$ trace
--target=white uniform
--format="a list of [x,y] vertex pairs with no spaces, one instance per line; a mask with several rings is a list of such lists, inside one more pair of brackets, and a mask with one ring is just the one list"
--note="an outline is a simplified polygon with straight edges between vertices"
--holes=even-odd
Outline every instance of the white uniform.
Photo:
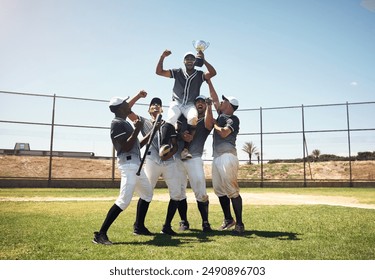
[[184,69],[181,68],[177,69],[169,69],[171,78],[175,79],[173,90],[173,100],[170,104],[168,112],[168,117],[167,121],[174,126],[177,122],[178,118],[183,114],[187,118],[189,125],[196,125],[198,117],[198,114],[194,104],[195,100],[200,94],[200,88],[202,84],[205,80],[203,71],[195,70],[190,76]]
[[[190,185],[193,190],[197,201],[202,202],[208,201],[208,197],[206,189],[206,180],[204,170],[204,164],[202,159],[204,144],[211,130],[205,129],[204,118],[198,119],[198,121],[194,138],[190,144],[189,148],[192,158],[184,161],[180,161],[181,168],[183,173],[182,180],[186,181],[186,175],[189,179]],[[182,133],[186,127],[186,120],[181,123],[181,128]],[[186,198],[186,182],[184,187],[183,197]]]
[[215,130],[213,136],[213,153],[212,176],[212,181],[214,190],[217,196],[227,196],[230,198],[235,198],[239,196],[239,186],[237,181],[239,164],[236,148],[236,138],[239,131],[239,119],[235,115],[229,116],[221,113],[217,119],[218,125],[222,127],[229,127],[232,132],[224,140]]
[[140,198],[148,202],[152,201],[153,190],[146,176],[145,172],[141,171],[140,176],[136,176],[136,173],[140,164],[140,145],[138,140],[133,146],[133,148],[128,152],[121,151],[121,141],[123,141],[131,135],[134,129],[126,120],[117,117],[112,121],[111,128],[111,138],[114,146],[117,152],[117,156],[118,168],[121,173],[121,180],[120,193],[115,203],[120,208],[123,210],[128,207],[132,199],[135,190],[139,194]]
[[[169,159],[165,161],[161,160],[159,155],[159,151],[161,140],[160,129],[155,135],[148,152],[145,163],[144,171],[152,187],[154,188],[160,176],[162,176],[166,183],[168,187],[170,198],[177,201],[181,200],[181,195],[180,180],[178,176],[175,175],[178,173],[176,162],[174,156]],[[141,131],[142,135],[146,135],[152,129],[153,125],[152,121],[148,119],[141,117],[141,120],[145,122]],[[171,137],[177,137],[175,135]]]

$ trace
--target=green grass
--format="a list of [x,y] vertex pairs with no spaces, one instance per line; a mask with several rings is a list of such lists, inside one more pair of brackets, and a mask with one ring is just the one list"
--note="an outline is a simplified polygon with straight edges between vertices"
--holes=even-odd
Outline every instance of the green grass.
[[[109,260],[113,259],[150,260],[172,259],[177,260],[217,260],[221,259],[270,260],[373,260],[375,256],[375,231],[374,210],[316,205],[282,206],[265,206],[245,205],[243,214],[246,227],[246,235],[239,237],[233,236],[228,232],[215,231],[209,234],[202,234],[199,214],[195,203],[190,201],[188,213],[191,226],[191,230],[179,234],[175,238],[158,234],[165,218],[167,203],[155,201],[151,203],[146,223],[155,236],[133,236],[132,225],[134,221],[136,203],[134,202],[122,213],[109,230],[108,234],[115,246],[100,246],[91,243],[94,231],[98,230],[108,210],[114,201],[59,202],[20,202],[0,201],[0,259],[7,260],[82,260]],[[40,196],[51,197],[94,197],[117,196],[118,189],[89,189],[85,190],[65,189],[0,189],[0,197]],[[348,196],[374,203],[374,189],[323,189],[243,189],[242,192],[278,192],[323,195]],[[211,204],[210,209],[210,222],[215,229],[223,222],[220,206]],[[178,227],[178,214],[173,222],[174,229]],[[166,189],[157,189],[156,192],[168,193]]]
[[375,188],[328,188],[324,187],[322,188],[255,188],[247,189],[245,190],[254,193],[262,193],[266,192],[279,193],[291,194],[304,195],[329,196],[337,196],[349,198],[353,198],[357,199],[359,203],[375,204]]

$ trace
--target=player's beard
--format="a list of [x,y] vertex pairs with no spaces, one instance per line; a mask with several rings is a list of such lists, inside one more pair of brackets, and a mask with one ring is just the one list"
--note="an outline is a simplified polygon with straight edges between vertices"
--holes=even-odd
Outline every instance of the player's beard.
[[186,63],[185,66],[187,72],[195,71],[194,70],[194,63]]
[[156,109],[154,109],[151,113],[151,114],[153,118],[153,120],[154,120],[158,117],[156,116],[160,114],[160,110]]

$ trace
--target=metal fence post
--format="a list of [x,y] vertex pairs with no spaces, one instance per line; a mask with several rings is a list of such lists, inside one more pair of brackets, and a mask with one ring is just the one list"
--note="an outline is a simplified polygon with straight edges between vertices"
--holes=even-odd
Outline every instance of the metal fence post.
[[53,149],[54,131],[55,113],[55,106],[56,94],[54,94],[53,99],[52,117],[51,126],[51,136],[50,140],[49,163],[49,168],[48,183],[48,187],[51,187],[52,173],[52,159]]
[[261,160],[261,182],[260,186],[263,187],[264,180],[263,167],[263,130],[262,113],[262,107],[260,107],[260,134],[261,150],[261,154],[260,152]]
[[304,175],[304,187],[306,187],[306,161],[305,144],[306,143],[305,136],[305,132],[304,115],[304,106],[302,103],[301,107],[302,111],[302,126],[303,142],[303,159]]
[[350,131],[350,127],[349,110],[349,106],[347,101],[346,103],[347,121],[347,127],[348,143],[349,161],[349,181],[349,187],[353,187],[352,176],[352,167],[351,150],[351,146]]

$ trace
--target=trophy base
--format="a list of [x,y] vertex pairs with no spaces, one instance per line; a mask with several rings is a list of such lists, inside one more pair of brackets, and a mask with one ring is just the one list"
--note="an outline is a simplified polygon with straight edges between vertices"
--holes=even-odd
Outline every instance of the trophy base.
[[194,65],[198,67],[202,67],[204,64],[204,60],[202,58],[198,57],[196,57],[195,64]]

